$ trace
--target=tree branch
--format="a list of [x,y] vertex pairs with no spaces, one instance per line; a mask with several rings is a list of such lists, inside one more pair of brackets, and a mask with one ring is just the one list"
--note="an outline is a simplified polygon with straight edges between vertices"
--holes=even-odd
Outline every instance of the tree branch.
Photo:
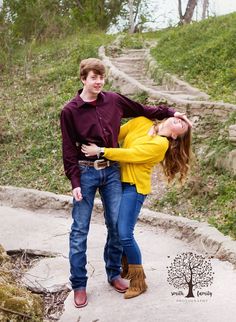
[[6,308],[5,308],[1,306],[0,305],[0,310],[4,311],[5,312],[14,314],[24,317],[31,319],[32,319],[32,316],[19,312]]
[[77,4],[79,8],[83,11],[84,10],[83,6],[82,6],[80,1],[78,0],[77,0]]

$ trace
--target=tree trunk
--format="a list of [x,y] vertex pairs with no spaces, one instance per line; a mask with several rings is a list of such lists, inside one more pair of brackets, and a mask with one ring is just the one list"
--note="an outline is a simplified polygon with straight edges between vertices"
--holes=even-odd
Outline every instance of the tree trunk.
[[206,19],[207,14],[208,12],[209,4],[209,0],[203,0],[202,15],[202,19]]
[[181,10],[180,23],[181,24],[189,24],[192,20],[193,14],[198,0],[188,0],[188,3],[185,12],[185,13],[182,17],[181,0],[178,0],[179,6],[179,14]]
[[178,9],[180,21],[184,20],[183,19],[182,8],[182,1],[180,0],[178,0]]
[[194,297],[193,292],[193,287],[192,282],[191,280],[189,284],[188,282],[188,286],[189,288],[188,293],[186,297],[186,298],[193,297]]
[[129,33],[132,34],[134,33],[135,26],[134,21],[134,0],[129,0],[128,4],[129,6],[129,23],[130,27],[129,29]]

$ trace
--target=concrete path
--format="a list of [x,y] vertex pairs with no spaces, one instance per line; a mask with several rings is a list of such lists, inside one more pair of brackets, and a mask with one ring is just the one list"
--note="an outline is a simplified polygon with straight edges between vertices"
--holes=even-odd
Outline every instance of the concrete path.
[[[176,256],[185,252],[192,252],[198,254],[193,245],[174,238],[160,229],[144,223],[139,223],[136,230],[136,236],[142,250],[144,265],[147,277],[148,291],[143,295],[133,299],[125,300],[122,295],[114,291],[106,281],[106,279],[102,257],[106,234],[102,215],[96,212],[93,216],[88,244],[88,272],[89,278],[87,291],[89,303],[87,307],[77,310],[73,305],[73,292],[70,293],[65,303],[65,310],[60,319],[61,322],[107,322],[176,321],[198,321],[217,322],[224,321],[231,322],[235,321],[236,311],[235,301],[236,291],[236,272],[233,268],[232,264],[215,259],[211,259],[212,269],[214,273],[213,284],[207,287],[194,291],[195,298],[185,298],[187,293],[186,289],[179,290],[168,284],[167,279],[167,266],[170,266]],[[25,282],[32,285],[43,287],[49,290],[60,288],[68,283],[69,270],[68,259],[68,239],[71,222],[70,212],[54,210],[49,213],[46,209],[40,212],[17,208],[13,208],[3,205],[0,209],[0,242],[6,250],[17,249],[35,249],[43,251],[50,251],[57,254],[55,258],[47,258],[42,260],[25,275]]]

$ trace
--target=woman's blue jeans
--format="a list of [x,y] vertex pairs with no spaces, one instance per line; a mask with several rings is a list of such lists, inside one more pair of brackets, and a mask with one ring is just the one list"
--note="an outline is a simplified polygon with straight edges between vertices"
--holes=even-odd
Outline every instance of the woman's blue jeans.
[[127,257],[128,264],[142,264],[141,252],[137,243],[134,238],[134,228],[138,218],[141,208],[146,197],[146,195],[141,194],[136,191],[136,186],[128,183],[122,183],[122,196],[120,206],[118,222],[118,228],[120,240],[123,247],[124,253]]
[[[120,276],[122,249],[119,238],[117,224],[122,190],[120,178],[120,170],[118,164],[116,164],[101,170],[96,170],[95,168],[87,166],[80,166],[81,176],[81,189],[83,198],[82,201],[77,201],[73,200],[73,208],[72,213],[73,221],[70,234],[70,251],[69,255],[70,263],[70,270],[71,274],[70,279],[73,289],[76,290],[86,288],[87,280],[87,272],[86,268],[87,260],[86,254],[87,246],[87,237],[89,230],[92,210],[94,202],[95,194],[98,188],[102,200],[104,211],[105,222],[107,229],[107,239],[104,250],[104,258],[108,280],[109,282]],[[94,236],[94,238],[100,238],[100,236]]]

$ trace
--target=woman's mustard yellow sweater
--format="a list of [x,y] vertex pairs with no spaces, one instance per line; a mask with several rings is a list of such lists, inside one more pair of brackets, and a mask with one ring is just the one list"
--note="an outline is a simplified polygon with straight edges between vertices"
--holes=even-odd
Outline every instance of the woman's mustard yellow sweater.
[[105,148],[104,158],[120,162],[121,166],[121,181],[137,185],[136,186],[137,192],[143,194],[148,194],[151,190],[151,175],[154,165],[163,160],[169,145],[169,142],[167,138],[158,135],[154,136],[149,135],[148,133],[154,122],[144,117],[137,117],[129,121],[120,128],[119,141],[123,142],[121,148]]

